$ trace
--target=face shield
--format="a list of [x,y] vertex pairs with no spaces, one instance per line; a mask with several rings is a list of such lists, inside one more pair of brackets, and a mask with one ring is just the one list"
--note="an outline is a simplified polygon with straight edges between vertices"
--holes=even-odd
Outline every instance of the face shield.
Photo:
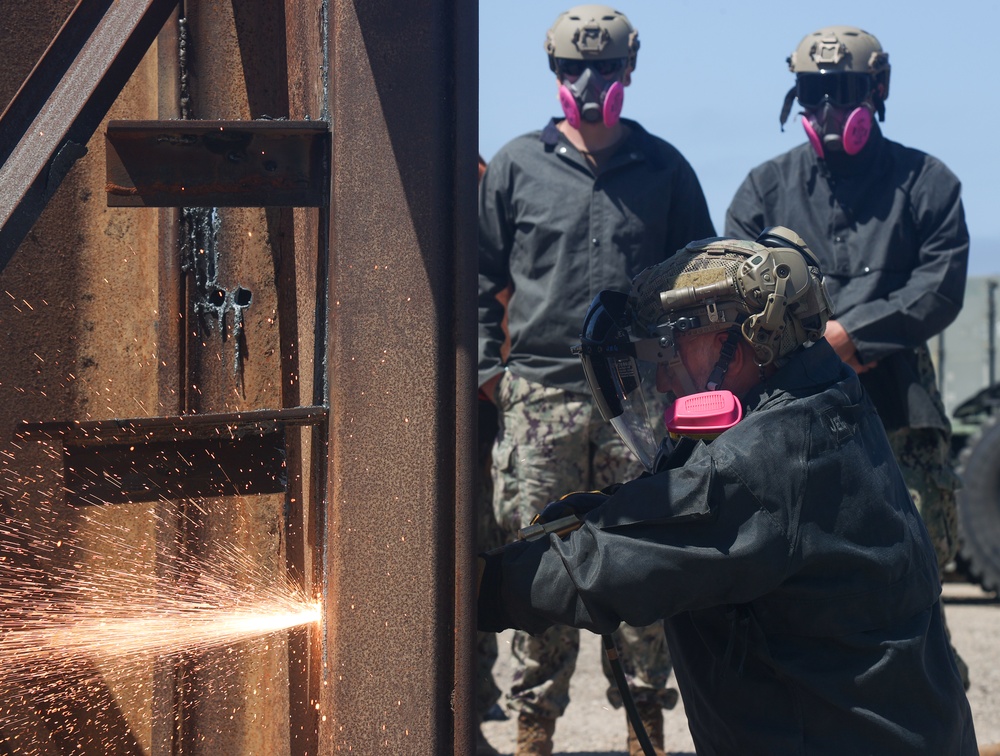
[[636,340],[630,339],[627,309],[627,297],[625,293],[605,290],[595,298],[586,316],[580,345],[573,350],[581,357],[584,372],[603,418],[611,423],[625,443],[647,470],[652,471],[665,428],[659,411],[649,412],[650,406],[659,407],[655,402],[655,371],[658,364],[678,358],[670,337]]

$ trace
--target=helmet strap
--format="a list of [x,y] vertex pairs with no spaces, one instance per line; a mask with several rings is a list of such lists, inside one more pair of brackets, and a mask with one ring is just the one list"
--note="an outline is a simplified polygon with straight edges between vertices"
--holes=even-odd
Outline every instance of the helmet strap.
[[784,126],[788,119],[796,97],[797,91],[797,86],[793,86],[788,92],[785,97],[779,118],[782,133],[784,130]]
[[740,325],[744,318],[737,318],[736,323],[727,330],[727,341],[723,345],[718,359],[706,383],[706,390],[713,391],[720,389],[727,373],[731,362],[735,355],[742,332]]
[[884,99],[881,97],[876,95],[873,99],[873,103],[877,114],[879,122],[884,122],[885,114],[885,108]]

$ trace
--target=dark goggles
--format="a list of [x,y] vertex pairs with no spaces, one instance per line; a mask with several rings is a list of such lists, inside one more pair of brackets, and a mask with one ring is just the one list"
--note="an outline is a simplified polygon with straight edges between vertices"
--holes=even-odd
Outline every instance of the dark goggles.
[[827,102],[835,106],[848,107],[856,106],[863,102],[874,89],[874,82],[869,74],[850,72],[836,72],[834,73],[818,73],[798,74],[796,82],[796,95],[799,102],[804,108],[815,108]]
[[622,70],[625,64],[625,59],[619,59],[584,60],[557,58],[556,63],[558,72],[567,76],[580,76],[586,68],[590,67],[603,76],[607,76],[615,74]]

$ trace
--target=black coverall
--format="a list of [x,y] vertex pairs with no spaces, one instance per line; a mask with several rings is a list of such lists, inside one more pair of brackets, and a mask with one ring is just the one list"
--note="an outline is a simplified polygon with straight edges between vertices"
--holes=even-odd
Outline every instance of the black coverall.
[[699,754],[893,754],[974,755],[977,751],[970,709],[942,627],[937,566],[927,533],[908,495],[879,419],[855,375],[823,341],[801,350],[745,400],[745,419],[709,444],[697,443],[686,459],[671,459],[668,469],[623,485],[604,505],[587,514],[583,527],[566,538],[518,543],[487,560],[481,584],[479,613],[481,629],[522,628],[535,633],[557,622],[608,634],[623,621],[640,626],[662,617],[694,741]]

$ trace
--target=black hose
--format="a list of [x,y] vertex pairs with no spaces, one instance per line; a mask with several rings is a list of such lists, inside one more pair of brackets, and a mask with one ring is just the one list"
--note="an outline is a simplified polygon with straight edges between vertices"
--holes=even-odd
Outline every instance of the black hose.
[[656,756],[655,750],[650,740],[628,686],[615,642],[612,634],[602,634],[601,636],[605,652],[621,695],[628,719],[643,751],[646,756]]

